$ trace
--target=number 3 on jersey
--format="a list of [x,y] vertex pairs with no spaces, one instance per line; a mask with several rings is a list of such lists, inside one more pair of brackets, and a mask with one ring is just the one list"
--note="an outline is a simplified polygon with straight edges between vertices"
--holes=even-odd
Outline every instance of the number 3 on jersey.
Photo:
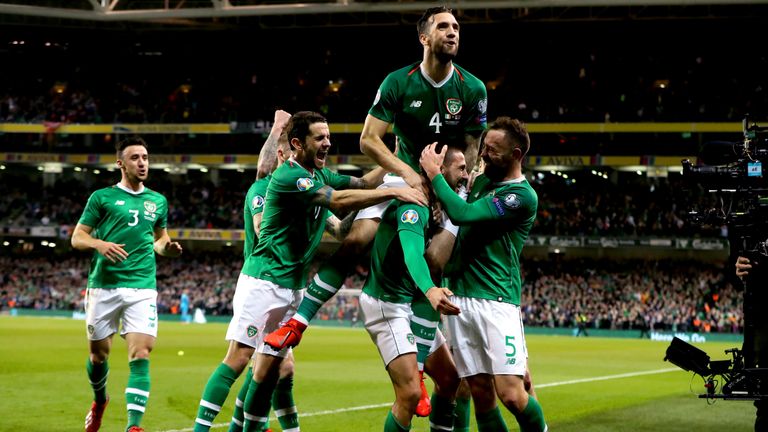
[[133,218],[128,224],[128,226],[132,227],[137,225],[138,223],[138,217],[139,211],[137,210],[128,210],[131,214]]
[[435,113],[430,120],[429,125],[430,126],[434,126],[435,128],[435,133],[438,134],[440,133],[440,126],[441,128],[442,124],[440,121],[440,114],[439,112],[435,112]]

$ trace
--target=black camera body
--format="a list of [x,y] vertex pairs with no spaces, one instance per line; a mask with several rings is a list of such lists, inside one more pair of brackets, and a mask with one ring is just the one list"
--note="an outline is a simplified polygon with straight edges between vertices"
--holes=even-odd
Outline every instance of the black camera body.
[[704,381],[705,393],[699,394],[699,398],[749,401],[768,400],[768,368],[745,368],[743,352],[735,348],[726,350],[725,354],[732,354],[732,359],[726,360],[711,361],[709,356],[703,351],[676,337],[675,337],[666,351],[665,361],[668,361],[684,370],[692,372],[702,377]]
[[737,142],[716,141],[705,144],[701,153],[701,161],[705,164],[695,166],[687,159],[682,161],[683,177],[691,185],[697,185],[705,191],[716,195],[720,205],[702,209],[698,208],[691,209],[688,214],[689,220],[694,223],[709,225],[725,224],[736,230],[753,229],[757,226],[768,226],[768,127],[762,127],[751,121],[748,115],[743,121],[743,141]]
[[[768,337],[768,315],[755,313],[758,306],[768,304],[768,273],[764,272],[768,262],[768,127],[759,126],[747,116],[742,122],[743,142],[710,142],[702,148],[701,160],[708,165],[695,166],[688,160],[683,160],[683,178],[691,189],[695,187],[706,194],[702,198],[703,203],[697,203],[688,211],[688,219],[693,224],[727,226],[732,257],[743,256],[748,258],[753,267],[744,281],[744,343],[742,351],[735,348],[725,351],[733,356],[731,360],[711,361],[706,353],[676,338],[668,348],[665,359],[685,370],[691,371],[704,378],[706,393],[698,396],[704,398],[739,400],[768,400]],[[735,272],[735,267],[725,271]]]

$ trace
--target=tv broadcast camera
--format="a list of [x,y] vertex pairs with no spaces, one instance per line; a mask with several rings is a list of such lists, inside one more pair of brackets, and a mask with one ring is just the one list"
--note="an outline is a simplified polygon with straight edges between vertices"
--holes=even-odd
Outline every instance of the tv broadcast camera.
[[[704,146],[701,156],[702,165],[695,166],[688,160],[683,160],[683,177],[689,186],[695,186],[712,196],[704,195],[702,201],[712,204],[702,210],[699,205],[689,211],[688,218],[694,224],[720,226],[727,225],[732,255],[748,257],[752,268],[744,281],[744,343],[741,350],[735,348],[724,351],[732,356],[731,360],[711,361],[705,352],[677,338],[673,339],[664,359],[687,371],[691,371],[704,378],[706,392],[698,397],[712,399],[768,401],[768,339],[768,313],[757,314],[757,307],[768,305],[768,274],[764,271],[768,264],[768,165],[768,127],[763,127],[751,121],[748,115],[743,121],[743,142],[710,142]],[[734,268],[725,270],[733,272]]]
[[665,361],[668,361],[684,370],[689,371],[701,376],[704,381],[705,393],[699,394],[699,398],[734,400],[768,400],[768,370],[756,368],[745,368],[743,352],[737,348],[727,349],[724,353],[733,355],[731,360],[723,360],[711,361],[709,356],[703,351],[680,339],[675,337],[666,351]]

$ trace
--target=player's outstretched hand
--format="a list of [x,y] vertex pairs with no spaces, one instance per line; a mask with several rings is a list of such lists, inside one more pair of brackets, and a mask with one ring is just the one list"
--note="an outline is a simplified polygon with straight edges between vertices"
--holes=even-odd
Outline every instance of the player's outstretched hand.
[[118,244],[110,242],[100,241],[96,247],[97,251],[103,256],[109,260],[113,263],[120,262],[124,261],[129,255],[123,248],[126,244]]
[[433,287],[427,291],[426,295],[432,306],[437,311],[446,315],[458,315],[460,312],[460,308],[448,300],[448,297],[454,294],[447,288],[439,287]]
[[427,197],[421,189],[417,189],[406,187],[402,188],[392,188],[391,191],[395,194],[395,198],[401,201],[406,202],[417,204],[423,206],[428,206],[429,202]]
[[169,257],[177,257],[181,255],[183,250],[181,245],[177,242],[171,242],[173,241],[166,243],[165,248],[165,255]]
[[439,154],[436,150],[438,143],[434,142],[423,149],[420,159],[420,164],[431,181],[436,175],[440,174],[440,170],[447,151],[447,146],[443,146]]

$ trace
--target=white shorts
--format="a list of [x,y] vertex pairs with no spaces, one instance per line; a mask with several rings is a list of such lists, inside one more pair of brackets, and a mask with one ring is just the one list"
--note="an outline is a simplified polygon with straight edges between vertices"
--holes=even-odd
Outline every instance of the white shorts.
[[123,338],[126,333],[141,333],[156,337],[158,322],[156,302],[158,292],[154,289],[120,288],[111,289],[93,288],[87,288],[85,298],[86,326],[88,340],[94,341],[101,340],[115,334],[120,328],[120,323],[122,319],[122,330],[120,334]]
[[449,343],[458,372],[461,378],[480,374],[525,376],[527,364],[527,350],[525,342],[522,319],[519,306],[490,300],[453,296],[449,299],[461,309],[461,314],[446,317],[447,330],[450,336]]
[[238,280],[233,301],[233,315],[226,334],[226,340],[233,340],[252,347],[262,353],[285,358],[290,350],[289,348],[278,351],[263,343],[264,336],[280,327],[293,317],[303,297],[304,290],[297,290],[281,287],[272,282],[259,279],[241,273]]
[[[390,201],[387,201],[368,207],[359,211],[358,212],[354,220],[365,219],[381,219],[384,212],[390,203]],[[407,183],[400,177],[395,175],[388,174],[383,177],[383,183],[377,187],[377,189],[407,187]]]
[[[389,303],[373,297],[363,292],[360,296],[360,305],[364,315],[366,329],[379,351],[385,366],[399,356],[410,353],[417,353],[416,338],[411,328],[411,318],[413,314],[409,303]],[[446,340],[441,331],[437,328],[435,336],[430,347],[429,354],[435,352],[441,345],[445,344]]]

